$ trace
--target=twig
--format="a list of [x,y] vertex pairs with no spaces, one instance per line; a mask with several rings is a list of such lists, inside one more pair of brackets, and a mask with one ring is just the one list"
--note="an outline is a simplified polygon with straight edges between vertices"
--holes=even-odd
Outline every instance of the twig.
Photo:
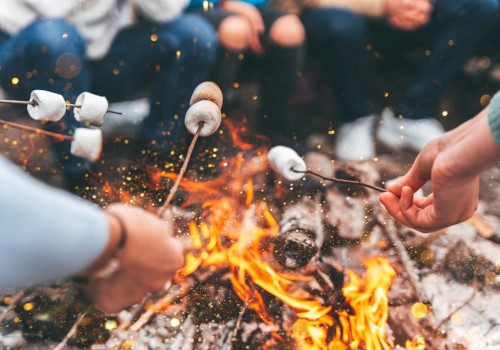
[[76,331],[85,316],[88,313],[84,312],[78,318],[70,330],[63,339],[53,350],[61,350],[65,347],[67,343],[76,333]]
[[237,333],[241,327],[241,324],[244,313],[247,311],[248,307],[248,306],[246,303],[242,308],[239,314],[236,324],[235,328],[233,331],[232,336],[233,338],[237,336]]
[[446,317],[436,326],[437,331],[438,330],[442,327],[444,323],[449,321],[454,314],[459,311],[466,306],[470,304],[476,295],[477,291],[477,280],[474,280],[474,288],[471,294],[467,300],[466,300]]
[[23,298],[25,294],[24,290],[20,290],[12,299],[11,302],[8,306],[2,313],[0,316],[0,324],[4,323],[3,322],[11,311],[12,311],[18,302]]
[[169,193],[169,194],[165,202],[160,209],[157,215],[161,218],[173,199],[177,191],[181,181],[187,169],[187,167],[196,143],[204,123],[203,122],[199,124],[198,129],[193,138],[190,145],[181,169],[173,186]]
[[194,284],[182,289],[179,293],[171,297],[167,295],[160,299],[152,306],[148,310],[142,314],[138,320],[130,327],[130,330],[136,332],[146,325],[154,315],[164,308],[165,305],[172,304],[176,303],[180,301],[189,294],[192,289],[194,288],[195,284]]
[[130,327],[130,326],[135,318],[143,308],[146,302],[147,298],[143,298],[145,299],[137,306],[131,312],[130,319],[126,320],[119,324],[118,329],[121,330],[125,330]]
[[292,171],[298,173],[308,174],[313,175],[327,181],[329,181],[340,184],[348,184],[353,185],[362,186],[375,190],[379,192],[388,192],[386,189],[376,186],[364,183],[359,180],[351,180],[334,178],[324,176],[311,170],[302,171],[298,170],[292,168]]
[[398,236],[397,236],[393,221],[389,220],[385,225],[381,224],[379,219],[379,224],[391,244],[397,251],[397,255],[403,266],[408,276],[408,280],[412,289],[416,296],[419,301],[425,303],[429,303],[430,301],[424,293],[422,288],[420,286],[420,280],[413,266],[413,262],[410,257],[405,247]]
[[60,141],[65,140],[73,141],[74,137],[57,133],[51,132],[45,130],[32,127],[0,119],[0,123],[3,124],[22,130],[54,138]]

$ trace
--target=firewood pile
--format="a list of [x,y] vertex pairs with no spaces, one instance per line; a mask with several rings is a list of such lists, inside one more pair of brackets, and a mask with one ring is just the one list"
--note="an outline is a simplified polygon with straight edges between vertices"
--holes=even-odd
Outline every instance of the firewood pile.
[[[173,220],[188,250],[185,268],[179,272],[169,290],[113,316],[103,315],[86,303],[72,283],[53,284],[0,294],[0,349],[51,349],[55,348],[130,349],[492,349],[500,347],[500,186],[500,167],[493,168],[482,177],[481,205],[476,216],[468,222],[437,232],[425,235],[402,227],[389,218],[378,201],[378,193],[367,188],[329,183],[309,176],[296,183],[287,182],[270,171],[265,156],[266,148],[244,151],[221,162],[220,176],[206,181],[194,181],[189,175],[181,183],[181,198],[164,214]],[[402,174],[409,161],[388,155],[366,163],[345,163],[333,161],[328,144],[321,139],[311,138],[314,151],[304,156],[308,168],[326,176],[361,181],[383,187],[386,181]],[[177,173],[148,168],[142,176],[156,192],[167,188]],[[120,190],[120,198],[136,198],[132,193],[127,197]],[[114,188],[111,180],[103,185]]]

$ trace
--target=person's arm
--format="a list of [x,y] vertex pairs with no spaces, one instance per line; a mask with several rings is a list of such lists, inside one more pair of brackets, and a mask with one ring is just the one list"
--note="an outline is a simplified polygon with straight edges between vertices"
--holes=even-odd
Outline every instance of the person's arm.
[[385,15],[386,7],[386,0],[305,0],[306,7],[338,7],[347,9],[364,16],[373,17],[382,17]]
[[[139,302],[148,293],[161,291],[184,262],[183,248],[180,242],[171,236],[172,227],[169,223],[140,208],[121,204],[112,204],[104,212],[91,204],[61,191],[49,187],[29,177],[0,156],[0,290],[64,278],[75,274],[90,281],[84,288],[97,307],[108,312],[116,312],[131,304]],[[113,270],[107,269],[112,258],[118,268]],[[104,270],[112,273],[103,275]]]
[[189,0],[135,0],[133,3],[134,5],[141,14],[147,18],[157,22],[167,22],[171,21],[181,15],[184,10],[189,4]]
[[89,203],[72,196],[62,191],[51,188],[29,177],[6,160],[0,157],[0,290],[18,286],[63,278],[84,269],[102,253],[108,241],[108,220],[103,212]]
[[[474,118],[427,145],[419,154],[409,172],[397,183],[389,187],[390,193],[384,193],[380,195],[380,200],[392,216],[405,225],[423,232],[435,231],[463,221],[471,217],[477,207],[479,188],[479,175],[485,170],[500,159],[500,97],[498,93],[492,100],[490,107],[485,109]],[[424,198],[414,198],[413,194],[428,181],[431,181],[432,193]]]

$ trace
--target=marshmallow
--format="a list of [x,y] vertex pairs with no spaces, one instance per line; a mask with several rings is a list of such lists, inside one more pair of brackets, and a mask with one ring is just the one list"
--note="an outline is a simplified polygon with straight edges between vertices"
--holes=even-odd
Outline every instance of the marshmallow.
[[76,128],[74,134],[74,139],[71,144],[71,154],[87,159],[93,162],[97,160],[101,154],[102,146],[102,133],[100,129],[96,129]]
[[29,114],[32,119],[37,120],[46,120],[54,122],[58,121],[65,115],[66,111],[66,104],[65,100],[62,95],[47,91],[41,90],[35,90],[31,92],[30,100],[36,105],[28,105],[27,108]]
[[298,173],[292,170],[293,169],[299,171],[306,171],[307,167],[304,161],[293,149],[283,146],[275,146],[267,153],[267,158],[272,169],[277,173],[286,179],[290,181],[297,181],[301,179],[304,175],[303,173]]
[[223,95],[218,85],[213,82],[203,82],[196,87],[192,95],[190,102],[190,107],[200,101],[206,100],[211,101],[217,105],[222,110],[223,99]]
[[76,120],[83,123],[87,122],[95,126],[101,126],[104,121],[104,117],[107,112],[108,106],[108,102],[106,98],[101,96],[86,92],[84,92],[78,96],[75,104],[79,106],[74,108],[74,115]]
[[207,100],[203,100],[196,103],[191,106],[188,110],[185,117],[185,125],[189,132],[194,135],[198,131],[199,123],[203,123],[203,125],[200,132],[200,136],[205,137],[212,135],[219,127],[221,122],[221,112],[218,106],[213,102]]

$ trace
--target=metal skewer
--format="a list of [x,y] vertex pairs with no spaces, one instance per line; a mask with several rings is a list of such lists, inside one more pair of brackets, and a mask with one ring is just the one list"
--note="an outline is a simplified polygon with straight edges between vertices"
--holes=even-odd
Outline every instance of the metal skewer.
[[[32,101],[11,100],[0,100],[0,103],[8,104],[23,105],[27,105],[36,106],[37,104],[34,100]],[[105,112],[112,114],[123,115],[123,112],[120,112],[112,110],[108,110]],[[80,108],[83,106],[74,104],[66,103],[67,108],[68,107],[76,108]]]

